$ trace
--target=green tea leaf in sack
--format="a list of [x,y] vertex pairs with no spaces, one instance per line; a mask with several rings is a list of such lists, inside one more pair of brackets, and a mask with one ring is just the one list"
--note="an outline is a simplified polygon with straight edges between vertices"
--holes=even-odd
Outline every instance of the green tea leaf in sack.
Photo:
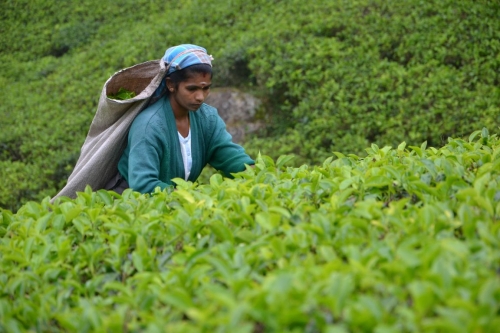
[[132,98],[136,96],[135,92],[131,91],[128,90],[122,87],[121,87],[116,94],[110,94],[109,93],[108,98],[118,100],[124,100]]

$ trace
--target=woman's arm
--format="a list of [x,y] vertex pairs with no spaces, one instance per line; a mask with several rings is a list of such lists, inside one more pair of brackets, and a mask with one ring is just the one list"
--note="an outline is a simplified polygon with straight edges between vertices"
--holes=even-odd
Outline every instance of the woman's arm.
[[170,184],[160,181],[159,177],[160,173],[160,157],[155,146],[148,142],[148,140],[144,138],[131,147],[129,155],[128,172],[128,182],[130,187],[134,190],[143,193],[148,193],[153,192],[156,187],[160,187],[162,190]]
[[231,173],[240,172],[245,170],[245,164],[250,165],[255,164],[254,160],[246,153],[243,147],[233,142],[231,134],[227,132],[225,123],[220,116],[216,115],[214,118],[214,131],[209,144],[209,164],[216,169],[222,171],[226,176],[231,177]]

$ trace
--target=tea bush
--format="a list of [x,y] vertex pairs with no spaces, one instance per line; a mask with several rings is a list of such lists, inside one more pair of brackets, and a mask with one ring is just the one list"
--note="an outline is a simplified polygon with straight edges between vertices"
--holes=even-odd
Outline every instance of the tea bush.
[[95,192],[88,188],[75,199],[61,198],[52,205],[48,199],[26,203],[15,214],[7,210],[0,210],[0,331],[167,332],[495,332],[500,324],[500,226],[500,139],[484,130],[472,133],[468,139],[450,139],[444,147],[410,146],[403,142],[394,148],[372,144],[364,157],[337,152],[319,165],[292,167],[290,154],[274,159],[264,155],[258,157],[256,165],[228,180],[215,173],[205,185],[177,180],[178,190],[142,195],[127,189],[122,195],[102,190]]
[[392,1],[370,0],[338,1],[229,1],[211,2],[194,0],[178,2],[160,1],[122,1],[118,4],[94,0],[85,0],[63,6],[57,0],[5,1],[0,14],[0,41],[0,82],[2,86],[0,109],[0,162],[15,171],[0,189],[0,206],[15,210],[28,200],[40,200],[49,193],[53,195],[63,186],[75,162],[93,116],[102,86],[108,77],[118,70],[147,60],[160,58],[168,46],[188,42],[203,45],[215,56],[215,86],[235,85],[260,97],[264,103],[258,115],[270,125],[246,142],[245,147],[254,157],[260,152],[275,159],[280,155],[295,154],[294,166],[320,164],[334,151],[363,155],[363,148],[373,143],[394,146],[403,141],[416,146],[426,140],[430,146],[442,146],[449,137],[464,137],[475,129],[499,123],[500,88],[500,3],[490,1]]
[[[272,122],[279,125],[268,128],[283,135],[276,140],[259,139],[250,146],[281,154],[295,151],[305,162],[321,160],[333,150],[356,152],[372,142],[393,145],[404,139],[415,144],[425,141],[432,145],[441,145],[450,136],[468,135],[471,126],[480,127],[498,123],[500,46],[499,25],[499,4],[442,1],[394,2],[355,1],[349,5],[339,2],[315,2],[297,12],[276,6],[268,9],[277,20],[276,25],[289,23],[284,31],[273,26],[274,35],[261,30],[251,51],[254,58],[250,65],[263,85],[275,93],[277,114],[285,114],[288,122]],[[322,10],[329,15],[317,20],[317,13]]]

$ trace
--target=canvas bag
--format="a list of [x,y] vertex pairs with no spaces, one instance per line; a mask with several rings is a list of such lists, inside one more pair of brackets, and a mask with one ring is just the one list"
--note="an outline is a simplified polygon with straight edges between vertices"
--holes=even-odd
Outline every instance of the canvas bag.
[[[164,61],[158,60],[153,60],[120,70],[110,77],[103,86],[98,105],[97,110],[81,150],[79,158],[65,186],[52,200],[62,196],[73,198],[88,185],[95,191],[104,188],[110,179],[116,175],[118,162],[126,146],[129,129],[135,117],[148,105],[153,102],[152,97],[165,75],[167,70]],[[136,97],[125,100],[116,100],[108,98],[108,94],[116,94],[120,88],[135,92]]]

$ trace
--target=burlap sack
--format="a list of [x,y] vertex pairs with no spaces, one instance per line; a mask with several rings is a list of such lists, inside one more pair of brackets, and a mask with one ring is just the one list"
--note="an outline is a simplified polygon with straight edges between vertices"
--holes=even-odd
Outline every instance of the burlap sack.
[[[81,191],[89,184],[93,190],[102,189],[112,177],[116,175],[118,162],[126,145],[127,137],[130,126],[135,117],[151,102],[151,97],[160,84],[166,72],[165,64],[160,59],[139,64],[119,71],[109,78],[104,85],[101,93],[97,110],[81,150],[80,156],[64,188],[54,197],[52,201],[61,196],[76,197],[76,192]],[[117,100],[109,99],[107,95],[117,93],[121,87],[136,93],[136,97],[126,100]]]

